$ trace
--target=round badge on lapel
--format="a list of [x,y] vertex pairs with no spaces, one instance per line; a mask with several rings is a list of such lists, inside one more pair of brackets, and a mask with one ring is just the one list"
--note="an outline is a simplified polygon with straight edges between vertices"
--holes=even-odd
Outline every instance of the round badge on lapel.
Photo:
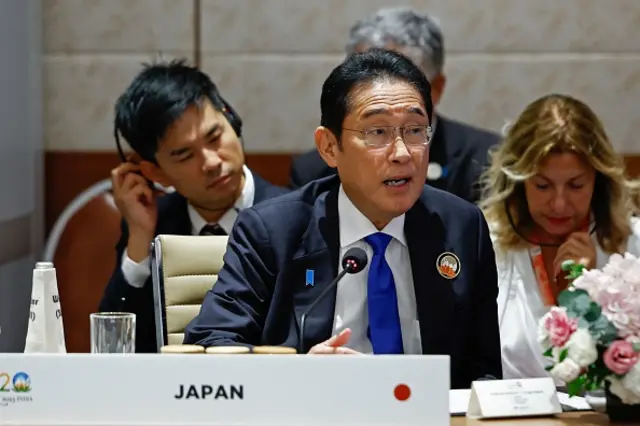
[[440,179],[443,175],[443,169],[441,165],[437,163],[429,163],[427,173],[427,179],[430,180],[436,180]]
[[448,252],[444,252],[438,256],[436,263],[436,267],[438,271],[441,276],[447,279],[452,279],[456,278],[459,274],[461,269],[461,264],[459,259],[454,253]]

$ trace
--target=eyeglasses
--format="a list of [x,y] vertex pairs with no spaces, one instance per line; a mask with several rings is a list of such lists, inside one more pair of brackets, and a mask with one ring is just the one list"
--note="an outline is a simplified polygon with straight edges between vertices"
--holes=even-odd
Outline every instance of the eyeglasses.
[[401,127],[391,126],[377,126],[362,130],[343,128],[343,130],[353,131],[361,133],[364,137],[364,141],[367,146],[375,148],[387,147],[398,138],[398,135],[400,135],[405,145],[415,147],[429,145],[432,135],[432,128],[427,125],[410,125]]

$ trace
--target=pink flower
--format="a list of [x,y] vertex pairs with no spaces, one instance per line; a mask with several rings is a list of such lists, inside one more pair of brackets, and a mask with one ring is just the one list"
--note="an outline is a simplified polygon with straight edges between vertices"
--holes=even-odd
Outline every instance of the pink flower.
[[640,353],[634,351],[633,344],[627,340],[614,340],[604,353],[603,358],[606,367],[614,373],[618,375],[625,375],[636,363],[640,357]]
[[611,255],[608,264],[601,270],[596,269],[584,272],[574,283],[575,288],[586,290],[592,300],[601,306],[603,315],[616,326],[618,336],[623,339],[629,336],[640,336],[640,260],[627,252],[624,257],[618,254]]
[[565,345],[571,336],[577,329],[578,321],[574,318],[569,318],[566,312],[566,309],[557,307],[553,307],[545,316],[544,326],[548,333],[551,344],[556,347],[561,347]]
[[640,337],[640,289],[635,289],[627,285],[618,284],[610,287],[600,292],[596,301],[602,308],[602,312],[614,325],[617,328],[619,337],[623,338],[635,335]]

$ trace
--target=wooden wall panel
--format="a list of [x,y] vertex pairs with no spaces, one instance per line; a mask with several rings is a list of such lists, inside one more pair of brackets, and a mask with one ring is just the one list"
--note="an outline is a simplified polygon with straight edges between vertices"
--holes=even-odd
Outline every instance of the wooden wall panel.
[[[45,183],[46,197],[45,201],[46,217],[46,229],[49,230],[58,216],[72,199],[83,190],[92,184],[102,179],[109,177],[109,171],[119,163],[118,157],[115,152],[46,152],[45,163]],[[289,153],[248,153],[247,158],[247,163],[256,173],[272,183],[284,186],[288,185],[288,179],[291,162],[293,155]],[[630,176],[640,176],[640,155],[630,155],[625,158]]]
[[78,212],[69,222],[61,238],[53,261],[56,269],[67,348],[67,352],[89,352],[90,340],[89,315],[97,310],[104,289],[114,267],[115,261],[115,247],[119,238],[121,215],[113,204],[111,196],[107,194],[95,199]]
[[[49,231],[57,218],[68,204],[80,193],[91,185],[110,176],[110,171],[119,164],[118,155],[114,152],[46,152],[45,157],[45,190],[46,230]],[[247,154],[247,165],[259,175],[272,183],[283,186],[288,185],[288,176],[292,158],[292,154],[285,153],[281,154]]]

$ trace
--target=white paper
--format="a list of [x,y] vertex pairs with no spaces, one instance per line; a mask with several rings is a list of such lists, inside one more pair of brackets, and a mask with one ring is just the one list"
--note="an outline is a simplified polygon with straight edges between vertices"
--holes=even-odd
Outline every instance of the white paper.
[[576,410],[585,410],[589,411],[594,410],[585,398],[577,396],[570,397],[567,393],[558,392],[558,396],[559,402],[563,405],[570,407]]
[[[449,391],[449,409],[451,415],[465,415],[468,409],[471,393],[471,389],[455,389]],[[588,411],[593,411],[594,409],[588,402],[586,398],[577,396],[571,397],[566,393],[560,392],[557,393],[560,404],[570,407],[575,410]]]
[[559,402],[554,382],[550,377],[528,379],[477,381],[472,383],[471,394],[467,413],[467,417],[474,418],[503,418],[551,415],[561,413],[562,409]]
[[33,272],[31,308],[25,347],[25,353],[66,353],[66,347],[62,317],[55,269],[50,264],[40,263]]
[[451,415],[465,415],[467,411],[471,394],[471,389],[455,389],[449,391],[449,409]]

